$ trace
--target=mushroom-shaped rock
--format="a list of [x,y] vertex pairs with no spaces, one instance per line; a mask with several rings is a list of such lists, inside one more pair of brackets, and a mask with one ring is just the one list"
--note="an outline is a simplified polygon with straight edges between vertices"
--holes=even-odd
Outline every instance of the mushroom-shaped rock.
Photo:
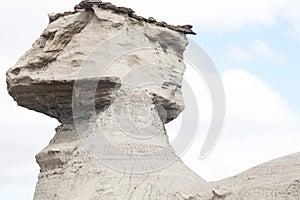
[[[119,10],[129,10],[122,7],[116,9],[112,6],[108,7],[105,3],[102,9],[100,2],[83,2],[78,5],[87,10],[80,12],[67,12],[50,16],[51,22],[30,50],[19,60],[15,66],[8,71],[7,76],[8,90],[10,94],[20,105],[56,118],[60,121],[69,121],[73,118],[72,107],[73,84],[79,79],[84,82],[99,82],[97,91],[90,91],[90,95],[96,94],[97,101],[84,102],[88,104],[94,104],[97,110],[109,104],[113,99],[112,95],[120,86],[120,80],[137,68],[138,73],[153,75],[159,83],[150,87],[148,93],[152,95],[153,103],[157,105],[161,105],[166,113],[165,121],[168,122],[177,117],[184,107],[181,98],[181,80],[185,67],[181,57],[187,43],[184,33],[175,31],[129,17],[128,14]],[[112,53],[122,49],[120,52],[127,55],[107,55],[107,45],[102,45],[109,39],[113,41],[112,37],[119,35],[120,42],[109,45]],[[87,65],[87,62],[93,62],[94,69],[89,68],[90,73],[85,75],[82,71],[82,65]],[[115,59],[105,63],[100,59],[108,59]]]
[[175,119],[184,108],[181,91],[181,84],[185,67],[183,60],[183,53],[187,44],[186,34],[194,34],[190,26],[172,26],[162,22],[157,22],[153,18],[147,19],[135,15],[133,10],[98,1],[84,1],[75,7],[75,11],[49,15],[50,23],[32,47],[7,73],[7,83],[9,92],[19,105],[45,114],[58,119],[61,123],[49,145],[36,156],[37,161],[41,168],[35,194],[35,200],[72,199],[88,200],[93,199],[188,199],[200,196],[202,191],[209,191],[207,183],[192,172],[177,157],[169,143],[163,124]]

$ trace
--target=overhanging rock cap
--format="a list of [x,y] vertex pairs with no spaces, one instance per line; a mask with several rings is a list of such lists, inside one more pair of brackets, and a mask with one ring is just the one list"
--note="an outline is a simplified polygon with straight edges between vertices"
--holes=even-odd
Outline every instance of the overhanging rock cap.
[[81,2],[77,5],[74,8],[75,11],[71,12],[67,12],[50,15],[49,16],[50,23],[58,19],[59,17],[64,16],[78,12],[85,11],[89,11],[87,10],[93,11],[93,7],[95,6],[99,8],[110,10],[111,10],[116,13],[125,14],[123,15],[128,15],[128,17],[141,21],[143,21],[147,23],[154,24],[158,26],[165,27],[172,30],[186,34],[190,34],[195,35],[197,34],[192,30],[193,26],[191,25],[171,25],[163,21],[159,22],[154,18],[153,17],[145,18],[134,13],[136,12],[130,8],[124,7],[119,7],[111,3],[94,0],[86,0]]

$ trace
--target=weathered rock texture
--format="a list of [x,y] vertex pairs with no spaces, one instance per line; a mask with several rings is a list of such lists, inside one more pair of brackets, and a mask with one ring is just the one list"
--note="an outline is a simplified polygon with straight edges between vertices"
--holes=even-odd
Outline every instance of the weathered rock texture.
[[[189,170],[176,156],[170,147],[166,153],[159,154],[161,150],[168,149],[169,142],[163,125],[176,118],[183,109],[183,102],[181,98],[181,82],[184,71],[183,54],[187,41],[185,34],[194,34],[190,25],[180,26],[173,26],[163,22],[158,22],[152,17],[146,19],[137,15],[130,9],[96,1],[85,1],[74,7],[76,11],[49,15],[50,23],[29,51],[7,73],[8,92],[22,106],[58,119],[61,124],[56,130],[56,134],[47,147],[35,157],[41,168],[34,198],[36,200],[55,200],[144,199],[274,199],[299,199],[299,154],[263,165],[237,177],[215,183],[209,184]],[[103,66],[103,60],[113,58],[108,65]],[[285,163],[291,164],[290,168],[285,168]],[[157,153],[157,157],[146,156]],[[120,34],[122,38],[113,38]],[[110,143],[105,143],[105,138]],[[122,52],[126,54],[117,55]]]
[[[36,159],[41,168],[34,198],[36,200],[73,199],[71,200],[114,199],[185,199],[200,195],[200,191],[207,190],[207,183],[184,166],[171,149],[160,157],[162,161],[161,167],[151,166],[153,158],[146,155],[164,150],[169,144],[163,124],[177,117],[184,107],[181,97],[181,82],[185,67],[183,60],[183,52],[187,44],[186,34],[193,33],[190,26],[172,26],[162,22],[156,22],[154,18],[145,19],[134,14],[133,10],[106,3],[85,1],[79,4],[74,12],[50,15],[50,23],[30,50],[7,73],[8,92],[20,105],[58,119],[61,123],[49,145],[37,155]],[[106,48],[101,47],[102,43],[122,33],[126,33],[121,40]],[[120,49],[127,54],[115,56],[108,66],[100,66],[102,61]],[[110,145],[96,140],[104,134]],[[125,158],[113,150],[113,146],[129,157]],[[134,160],[134,155],[144,157],[146,161]],[[74,105],[84,109],[75,113]],[[78,102],[74,104],[74,96],[83,99]],[[76,83],[80,85],[79,90],[73,90]],[[94,90],[89,86],[97,84]],[[128,109],[130,120],[126,119]],[[99,73],[98,68],[106,68]],[[87,65],[89,70],[82,69]]]
[[[300,200],[300,152],[295,154],[291,155],[271,161],[253,168],[245,172],[238,175],[212,184],[214,185],[213,192],[214,199],[237,200]],[[209,196],[203,199],[208,199],[211,197]]]

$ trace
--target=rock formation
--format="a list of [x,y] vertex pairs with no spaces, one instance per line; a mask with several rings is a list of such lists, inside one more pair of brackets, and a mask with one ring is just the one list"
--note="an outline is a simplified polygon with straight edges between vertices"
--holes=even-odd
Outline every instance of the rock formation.
[[[213,188],[212,193],[214,197],[213,199],[220,200],[218,199],[233,200],[300,200],[300,153],[296,153],[291,155],[268,162],[253,168],[233,177],[220,181],[213,183]],[[212,197],[210,195],[203,199],[209,199]]]
[[[95,1],[84,1],[75,7],[75,11],[49,15],[50,23],[32,47],[7,73],[8,91],[19,105],[57,119],[61,124],[56,130],[56,134],[47,147],[35,156],[40,168],[40,173],[34,197],[35,200],[62,200],[137,199],[184,199],[188,200],[199,199],[299,199],[300,172],[298,154],[265,164],[240,175],[215,183],[208,183],[189,170],[175,154],[170,145],[163,125],[176,118],[184,107],[181,97],[181,82],[185,67],[183,60],[183,53],[187,44],[186,34],[195,34],[191,29],[192,25],[175,26],[162,22],[158,22],[152,17],[146,19],[135,14],[133,10],[94,0]],[[286,167],[286,163],[292,166]]]
[[164,124],[176,118],[183,108],[183,102],[181,98],[181,82],[185,67],[183,60],[183,52],[187,44],[186,34],[194,34],[190,25],[174,26],[162,22],[158,22],[153,18],[146,19],[138,16],[130,9],[96,1],[84,1],[75,7],[75,11],[49,15],[50,23],[29,51],[7,73],[8,91],[19,105],[57,119],[61,124],[56,130],[56,134],[48,146],[35,156],[41,169],[34,197],[35,200],[73,199],[71,200],[114,199],[185,199],[199,195],[201,191],[207,190],[207,183],[187,168],[175,154],[169,144]]

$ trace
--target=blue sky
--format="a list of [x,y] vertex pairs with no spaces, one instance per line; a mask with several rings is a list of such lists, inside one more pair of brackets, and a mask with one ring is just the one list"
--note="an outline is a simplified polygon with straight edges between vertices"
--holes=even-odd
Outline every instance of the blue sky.
[[[195,37],[190,37],[196,40],[203,47],[214,62],[220,73],[233,68],[237,68],[245,70],[255,75],[263,80],[270,85],[272,89],[280,93],[287,102],[295,111],[300,112],[300,84],[299,76],[300,70],[299,60],[300,50],[300,39],[295,36],[289,36],[286,32],[290,27],[285,20],[279,20],[278,24],[273,27],[267,27],[259,25],[248,25],[236,31],[221,33],[201,32]],[[260,55],[253,51],[252,46],[258,41],[263,42],[269,49],[273,55],[269,55],[273,58],[268,58],[268,55]],[[237,51],[241,50],[243,52],[232,52],[234,48]],[[245,53],[245,55],[239,55],[239,53]],[[232,55],[227,54],[232,53]]]
[[[234,175],[256,165],[274,158],[300,151],[300,81],[298,77],[300,72],[299,64],[300,46],[300,0],[253,0],[249,1],[231,0],[187,0],[183,2],[178,0],[168,1],[154,0],[150,1],[134,0],[127,1],[117,0],[111,0],[116,4],[133,8],[137,13],[146,17],[153,16],[159,20],[163,20],[173,24],[193,24],[198,36],[188,36],[196,41],[203,47],[214,62],[220,73],[224,84],[227,101],[227,110],[223,136],[213,153],[204,160],[198,160],[199,148],[207,130],[210,114],[209,95],[205,94],[205,84],[199,80],[192,80],[198,95],[202,118],[199,135],[194,144],[183,158],[184,162],[202,177],[208,180],[216,180]],[[33,156],[46,146],[54,134],[54,128],[58,125],[56,121],[45,116],[17,106],[6,92],[5,73],[30,46],[46,26],[48,22],[47,13],[71,10],[78,1],[74,0],[63,1],[59,0],[1,0],[0,24],[1,28],[0,47],[0,186],[0,199],[32,199],[39,169]],[[168,127],[168,133],[172,139],[176,133],[180,119],[171,123]]]

